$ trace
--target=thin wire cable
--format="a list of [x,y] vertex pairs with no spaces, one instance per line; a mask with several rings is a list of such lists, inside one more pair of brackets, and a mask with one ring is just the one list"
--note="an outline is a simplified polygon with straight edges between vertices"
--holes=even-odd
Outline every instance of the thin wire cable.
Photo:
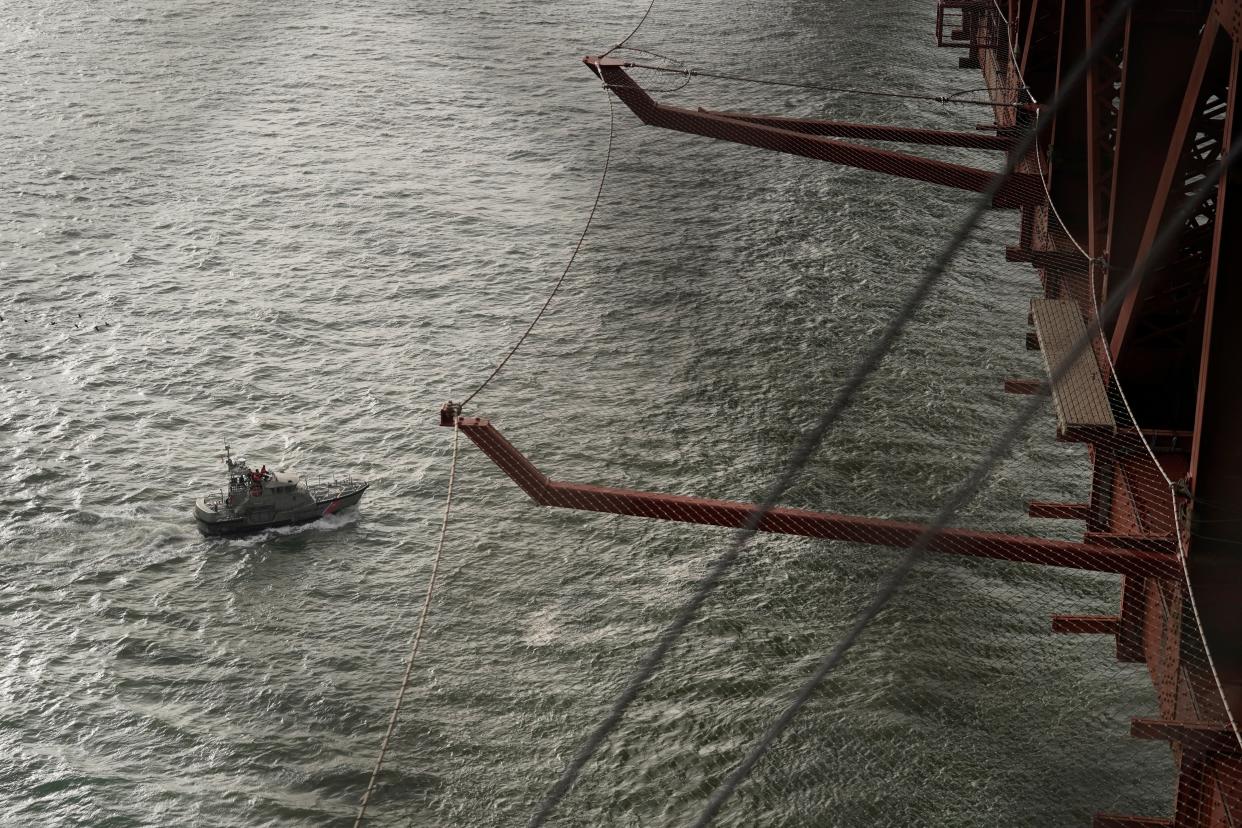
[[762,85],[767,85],[810,90],[879,97],[931,101],[944,104],[960,104],[993,107],[1018,107],[1022,104],[997,103],[989,100],[965,99],[953,98],[947,95],[933,95],[917,93],[905,93],[818,84],[801,83],[759,78],[695,69],[679,69],[635,62],[631,62],[628,67],[647,69],[652,71],[684,74],[690,77],[700,77]]
[[614,51],[625,46],[628,41],[637,34],[647,19],[655,4],[656,0],[651,0],[647,8],[638,23],[628,35],[601,56],[606,57]]
[[[589,760],[618,723],[668,653],[737,558],[766,515],[793,484],[822,441],[854,399],[864,382],[878,367],[939,280],[983,215],[990,209],[992,200],[1013,174],[1018,163],[1035,144],[1045,121],[1037,119],[1008,157],[1005,167],[973,202],[970,211],[864,358],[856,367],[813,429],[801,438],[780,478],[775,482],[735,536],[732,545],[710,567],[671,623],[662,631],[653,649],[646,655],[600,724],[595,728],[535,810],[528,824],[532,828],[543,825],[558,803],[564,798]],[[1116,29],[1135,0],[1121,0],[1101,26],[1101,34],[1064,78],[1061,89],[1047,108],[1053,116],[1083,81],[1088,66],[1098,58],[1110,33]]]
[[597,212],[605,187],[610,165],[615,133],[615,108],[612,93],[605,89],[609,104],[609,133],[603,168],[596,194],[585,224],[568,261],[542,306],[526,329],[500,362],[480,385],[461,403],[463,407],[472,401],[500,372],[515,353],[524,343],[533,329],[545,313],[561,287],[585,241]]
[[[802,686],[793,700],[716,790],[694,824],[695,828],[704,828],[712,822],[722,806],[794,719],[826,676],[843,658],[902,585],[910,572],[939,532],[948,526],[960,508],[969,503],[1000,461],[1005,457],[1045,402],[1048,394],[1046,390],[1031,397],[999,438],[962,483],[944,503],[935,519],[906,553],[877,594],[841,640],[821,661],[815,672]],[[1221,160],[1214,172],[1202,180],[1193,195],[1184,202],[1165,225],[1146,257],[1118,286],[1117,290],[1103,307],[1103,316],[1096,316],[1053,370],[1047,388],[1055,387],[1072,369],[1101,331],[1102,323],[1117,314],[1131,285],[1139,283],[1179,237],[1185,223],[1242,153],[1242,141]]]
[[427,589],[418,622],[412,640],[402,679],[388,724],[369,782],[360,802],[358,814],[354,822],[354,828],[362,826],[370,799],[373,792],[398,720],[399,714],[413,669],[431,604],[449,522],[457,461],[460,430],[455,424],[452,452],[442,524],[434,557]]

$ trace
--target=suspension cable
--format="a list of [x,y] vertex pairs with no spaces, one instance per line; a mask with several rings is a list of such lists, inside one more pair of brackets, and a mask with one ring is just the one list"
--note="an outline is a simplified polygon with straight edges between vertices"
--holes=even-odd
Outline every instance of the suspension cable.
[[[427,591],[410,647],[403,676],[373,770],[361,800],[354,828],[362,826],[368,806],[398,721],[399,714],[415,662],[432,599],[449,520],[460,436],[459,428],[454,424],[453,450],[443,519]],[[581,249],[596,214],[607,180],[615,134],[615,108],[611,94],[605,89],[609,104],[609,133],[604,162],[597,191],[586,221],[568,261],[541,308],[516,342],[485,380],[458,406],[457,410],[475,398],[499,373],[524,342],[547,310],[563,283]],[[623,45],[641,26],[642,21],[618,46]]]
[[609,134],[603,167],[595,197],[585,223],[571,254],[564,268],[542,306],[525,330],[499,363],[486,378],[460,405],[464,406],[473,400],[500,372],[509,360],[524,343],[533,329],[543,316],[558,292],[571,269],[592,225],[604,191],[610,165],[615,133],[615,109],[612,94],[605,88],[609,104]]
[[373,770],[366,789],[361,799],[358,813],[353,826],[359,828],[362,824],[391,740],[395,730],[405,694],[408,687],[431,604],[449,522],[459,445],[459,429],[455,424],[454,428],[452,454],[442,523],[436,550],[433,559],[428,585],[417,626],[412,638],[403,676]]
[[645,23],[655,4],[656,0],[651,0],[646,10],[640,19],[638,23],[630,33],[606,52],[604,53],[603,57],[607,56],[617,49],[623,48],[630,39],[635,36]]
[[[1019,162],[1035,145],[1041,129],[1052,119],[1037,119],[1008,157],[1004,168],[975,200],[970,210],[876,342],[860,362],[811,431],[802,437],[786,468],[738,532],[729,548],[708,570],[670,624],[661,633],[654,647],[643,659],[604,718],[591,733],[540,803],[528,823],[531,828],[541,826],[575,783],[584,766],[615,727],[651,677],[738,557],[769,511],[796,480],[829,431],[852,402],[861,387],[892,348],[991,205],[993,198],[1014,173]],[[1100,28],[1100,34],[1068,74],[1047,110],[1053,116],[1084,80],[1088,66],[1099,57],[1109,36],[1136,0],[1121,0]],[[897,579],[892,592],[901,584]]]

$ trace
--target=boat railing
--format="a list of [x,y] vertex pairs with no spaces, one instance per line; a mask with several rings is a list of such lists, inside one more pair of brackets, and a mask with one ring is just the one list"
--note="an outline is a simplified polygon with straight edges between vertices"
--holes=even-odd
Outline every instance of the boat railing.
[[304,480],[303,482],[307,490],[315,500],[322,500],[341,496],[352,492],[364,485],[365,481],[353,478],[352,475],[345,475],[328,478],[315,478]]
[[203,498],[203,505],[214,512],[226,514],[231,514],[235,511],[222,490],[218,490],[218,492],[209,494]]

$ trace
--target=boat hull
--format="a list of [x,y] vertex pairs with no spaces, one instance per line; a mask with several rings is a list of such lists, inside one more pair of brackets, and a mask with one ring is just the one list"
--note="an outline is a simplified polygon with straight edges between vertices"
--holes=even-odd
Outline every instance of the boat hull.
[[198,530],[206,537],[234,537],[254,534],[270,529],[311,523],[358,504],[370,484],[366,484],[356,490],[334,497],[315,501],[313,508],[291,515],[286,514],[275,520],[258,520],[244,515],[239,517],[224,519],[213,519],[213,513],[196,508],[195,517]]

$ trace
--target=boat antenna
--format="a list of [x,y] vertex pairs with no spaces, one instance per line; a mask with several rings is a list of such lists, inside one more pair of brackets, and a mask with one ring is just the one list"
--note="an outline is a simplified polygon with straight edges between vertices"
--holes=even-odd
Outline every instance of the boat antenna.
[[228,444],[225,445],[226,455],[226,462],[231,468],[232,464],[230,450]]

